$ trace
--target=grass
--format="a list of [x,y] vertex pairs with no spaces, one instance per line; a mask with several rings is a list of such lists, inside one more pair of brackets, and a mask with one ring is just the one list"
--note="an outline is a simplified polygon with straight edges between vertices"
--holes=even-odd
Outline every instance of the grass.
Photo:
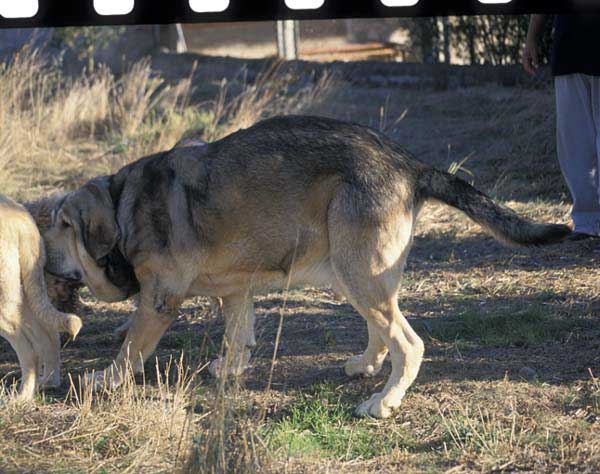
[[281,457],[320,458],[348,461],[362,459],[366,460],[385,455],[391,451],[413,447],[415,443],[402,427],[393,427],[389,432],[381,433],[381,424],[373,420],[359,420],[353,417],[354,404],[349,403],[346,393],[329,384],[321,384],[311,389],[310,393],[300,395],[284,412],[281,419],[271,422],[265,430],[265,436],[271,448]]
[[[356,405],[381,389],[391,369],[387,361],[380,375],[371,379],[348,379],[341,369],[346,358],[363,350],[367,340],[364,322],[349,304],[336,301],[331,292],[311,288],[257,296],[258,343],[249,372],[240,380],[215,381],[206,374],[206,364],[219,353],[223,322],[210,313],[206,300],[186,301],[180,318],[163,338],[143,377],[130,378],[116,391],[93,395],[78,382],[86,370],[102,368],[114,357],[120,343],[110,334],[134,309],[131,302],[108,305],[83,292],[85,325],[80,338],[64,347],[64,375],[70,372],[73,381],[41,395],[34,406],[15,406],[8,397],[19,376],[15,355],[5,342],[0,340],[0,472],[70,473],[226,473],[425,472],[429,473],[514,472],[596,472],[600,470],[599,309],[597,284],[600,274],[597,249],[592,242],[539,249],[506,249],[495,243],[461,215],[438,204],[424,206],[399,297],[402,310],[426,341],[426,356],[420,374],[394,417],[383,421],[356,419],[352,414]],[[144,155],[169,148],[183,136],[194,135],[211,141],[274,114],[307,111],[381,127],[425,160],[463,176],[528,217],[546,221],[567,221],[569,206],[554,154],[552,90],[523,90],[485,87],[443,92],[371,89],[324,77],[301,87],[276,64],[249,81],[242,72],[234,79],[206,85],[197,79],[190,59],[189,74],[169,83],[158,75],[147,61],[135,64],[120,78],[100,67],[95,74],[70,78],[29,51],[24,51],[11,63],[0,66],[0,185],[2,192],[18,199],[32,199],[60,190],[73,189],[92,176],[108,173]],[[536,377],[529,381],[518,375],[524,367],[535,369]]]
[[508,346],[512,345],[520,347],[533,345],[548,342],[564,341],[579,330],[576,319],[553,314],[543,307],[530,306],[524,309],[519,307],[504,309],[500,312],[485,315],[469,311],[449,320],[432,323],[431,337],[443,342],[452,342],[467,346]]
[[[186,433],[188,418],[186,409],[194,376],[179,361],[157,369],[157,386],[144,386],[138,390],[133,379],[129,377],[118,390],[97,395],[92,394],[90,390],[82,387],[79,380],[74,380],[65,399],[40,398],[37,402],[38,407],[17,405],[3,397],[0,415],[0,425],[5,428],[0,436],[3,449],[0,458],[0,471],[11,472],[33,469],[37,472],[125,472],[172,472],[187,454],[188,447]],[[174,376],[174,384],[168,381]]]
[[444,446],[447,457],[454,457],[473,464],[479,464],[484,472],[491,472],[501,470],[527,470],[535,469],[536,459],[547,457],[551,460],[549,464],[558,464],[568,456],[577,454],[585,442],[596,443],[595,436],[590,437],[589,425],[578,420],[562,419],[563,429],[548,423],[546,407],[520,406],[517,398],[512,395],[503,400],[495,400],[489,408],[478,404],[457,400],[454,408],[440,408],[439,418],[444,430]]

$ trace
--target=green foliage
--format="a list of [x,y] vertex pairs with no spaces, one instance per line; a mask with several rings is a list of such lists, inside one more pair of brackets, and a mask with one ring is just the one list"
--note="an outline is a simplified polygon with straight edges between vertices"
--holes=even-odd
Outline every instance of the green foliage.
[[[529,22],[529,16],[525,15],[515,16],[489,15],[480,15],[478,16],[464,16],[453,18],[451,24],[451,42],[461,58],[466,60],[472,64],[490,64],[494,65],[519,64],[521,60],[522,49],[526,39]],[[541,59],[544,63],[548,61],[550,50],[551,28],[546,28],[542,43]]]
[[92,26],[90,27],[72,27],[57,29],[53,38],[60,47],[70,49],[76,51],[79,60],[86,60],[88,72],[93,74],[95,67],[95,55],[98,50],[105,49],[123,33],[125,29],[124,27],[100,26]]
[[395,425],[382,430],[381,422],[354,418],[353,413],[354,405],[348,402],[348,393],[342,393],[330,384],[321,384],[308,394],[303,394],[288,408],[286,416],[269,424],[265,429],[267,439],[271,447],[283,455],[296,457],[311,456],[343,460],[368,459],[387,454],[394,450],[415,448],[415,443],[410,436],[403,428]]
[[[512,16],[502,15],[479,15],[475,16],[457,16],[444,19],[436,17],[404,19],[399,22],[400,26],[408,30],[414,55],[419,60],[425,63],[439,62],[446,51],[452,51],[452,60],[470,64],[510,65],[520,63],[523,47],[526,39],[529,22],[529,15]],[[541,61],[547,63],[550,55],[551,28],[549,23],[542,38]]]
[[435,339],[446,342],[457,342],[469,345],[476,344],[488,346],[507,346],[511,345],[524,346],[541,343],[547,341],[559,341],[565,339],[578,329],[577,324],[578,320],[569,319],[550,314],[543,307],[532,307],[525,309],[517,309],[507,312],[500,312],[489,315],[484,315],[473,312],[466,312],[450,321],[436,322],[432,325],[431,334]]

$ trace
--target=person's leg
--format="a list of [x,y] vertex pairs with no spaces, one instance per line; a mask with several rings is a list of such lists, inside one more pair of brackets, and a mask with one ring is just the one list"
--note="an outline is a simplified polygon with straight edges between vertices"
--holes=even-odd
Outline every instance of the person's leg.
[[[595,129],[596,147],[596,157],[598,169],[600,170],[600,76],[590,76],[589,79],[592,85],[591,89],[592,91],[592,112],[594,120]],[[599,176],[598,196],[600,202],[600,178]]]
[[597,134],[592,107],[592,84],[589,76],[578,74],[557,76],[555,80],[557,119],[557,152],[562,172],[570,190],[573,201],[572,216],[575,232],[598,235],[599,231],[600,215],[600,207],[598,190]]

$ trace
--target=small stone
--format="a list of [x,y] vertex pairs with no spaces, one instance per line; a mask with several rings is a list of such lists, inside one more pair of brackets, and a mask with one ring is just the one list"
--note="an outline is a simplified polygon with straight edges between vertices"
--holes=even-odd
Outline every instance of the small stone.
[[530,381],[535,380],[537,377],[537,373],[533,368],[529,367],[522,367],[519,371],[519,376],[524,379]]

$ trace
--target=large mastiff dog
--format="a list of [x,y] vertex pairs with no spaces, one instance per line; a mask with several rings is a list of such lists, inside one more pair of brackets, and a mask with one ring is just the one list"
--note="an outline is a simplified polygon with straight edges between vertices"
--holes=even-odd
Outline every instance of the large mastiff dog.
[[[184,147],[139,159],[112,176],[96,179],[70,195],[57,207],[49,241],[49,270],[57,274],[79,272],[98,296],[116,300],[136,291],[139,281],[140,303],[121,350],[112,368],[101,375],[115,385],[128,365],[139,371],[176,315],[183,300],[193,296],[222,296],[226,330],[227,356],[214,362],[211,371],[240,373],[247,364],[254,341],[253,293],[289,285],[332,285],[367,320],[369,340],[366,352],[347,361],[347,374],[375,375],[389,353],[393,369],[385,387],[357,408],[357,414],[386,418],[399,404],[418,373],[425,346],[398,309],[397,296],[402,273],[411,243],[415,220],[423,202],[433,198],[461,210],[497,238],[512,245],[540,245],[560,241],[571,232],[567,226],[532,223],[501,206],[460,179],[422,163],[384,135],[370,128],[323,118],[291,116],[270,119],[203,147]],[[129,263],[136,276],[116,281],[110,276],[114,261]],[[53,252],[70,258],[52,259]]]

